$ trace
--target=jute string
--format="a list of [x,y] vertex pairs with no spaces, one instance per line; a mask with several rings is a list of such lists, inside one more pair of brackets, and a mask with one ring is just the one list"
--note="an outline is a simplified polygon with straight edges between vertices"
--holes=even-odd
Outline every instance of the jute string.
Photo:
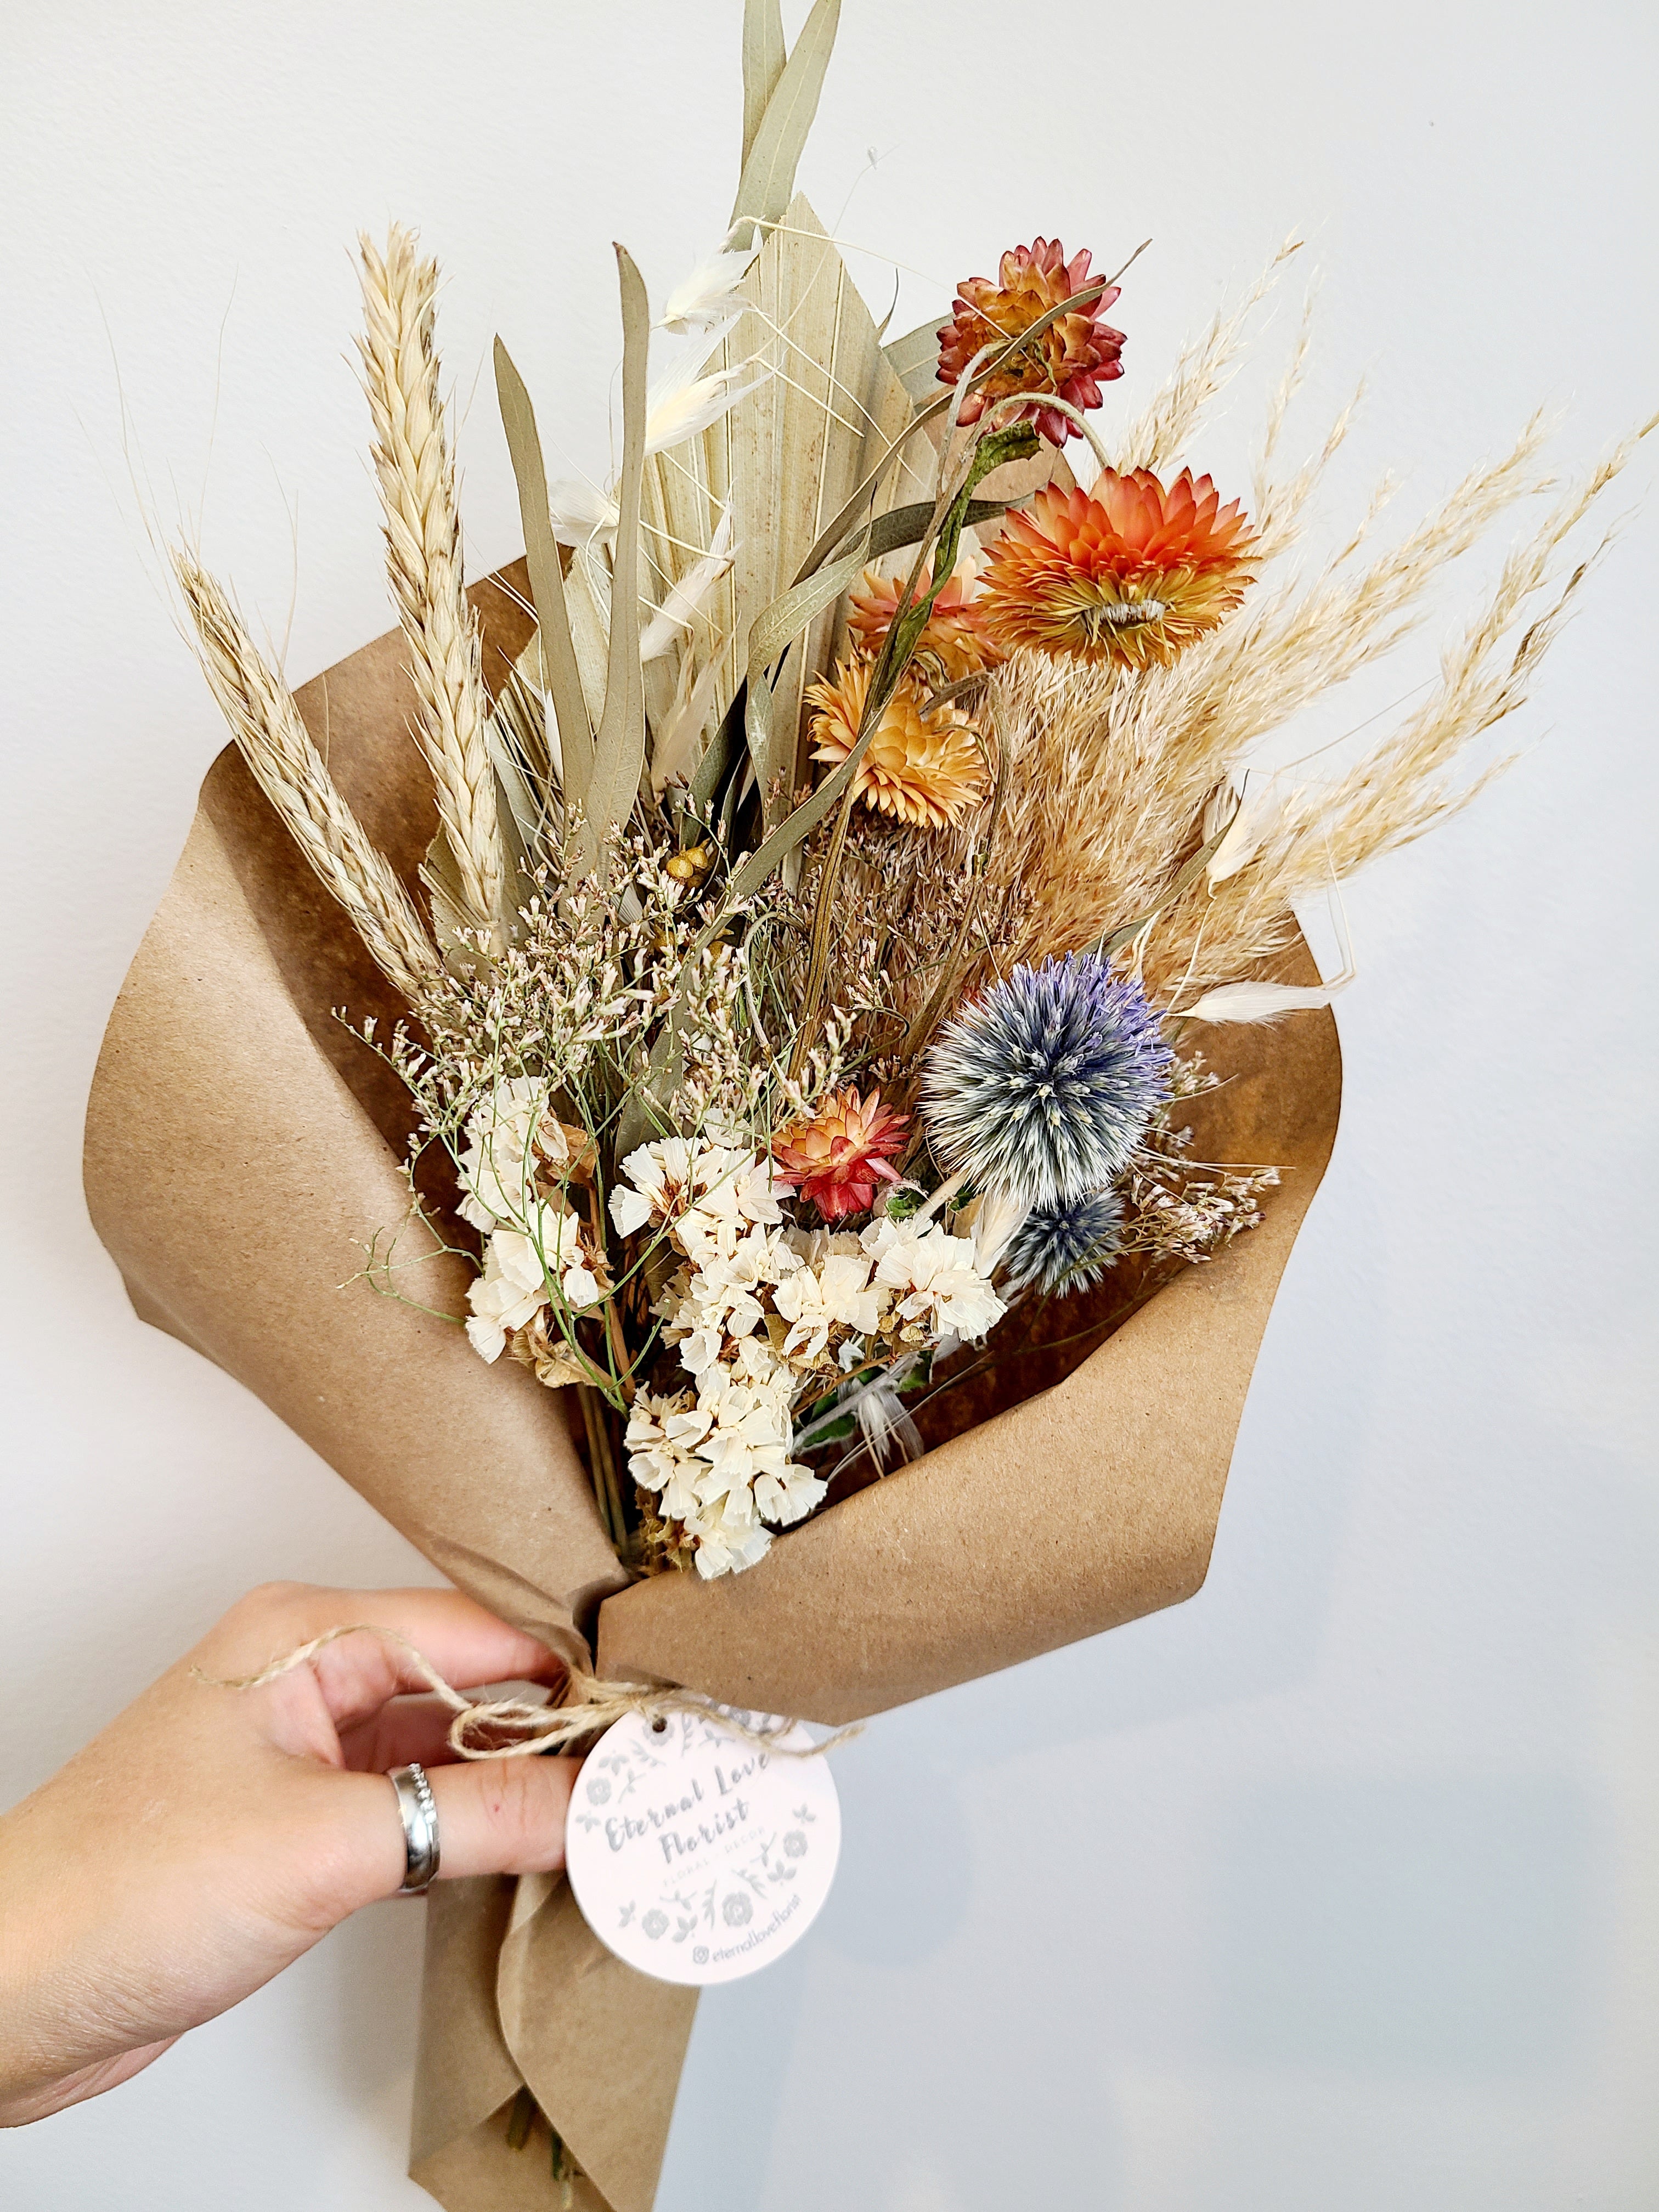
[[565,1693],[561,1703],[536,1705],[517,1697],[492,1700],[470,1698],[450,1684],[411,1642],[397,1631],[374,1623],[337,1626],[276,1660],[257,1674],[240,1678],[213,1678],[193,1668],[194,1676],[208,1686],[243,1692],[260,1688],[307,1663],[327,1646],[348,1636],[368,1633],[400,1650],[412,1670],[455,1715],[447,1737],[451,1749],[463,1759],[495,1759],[557,1752],[599,1734],[628,1714],[640,1713],[657,1726],[672,1713],[687,1713],[712,1721],[724,1730],[775,1755],[807,1759],[836,1747],[861,1734],[861,1723],[842,1728],[819,1743],[793,1747],[782,1740],[798,1723],[784,1719],[770,1729],[755,1729],[714,1700],[684,1688],[606,1681],[577,1669],[567,1668]]

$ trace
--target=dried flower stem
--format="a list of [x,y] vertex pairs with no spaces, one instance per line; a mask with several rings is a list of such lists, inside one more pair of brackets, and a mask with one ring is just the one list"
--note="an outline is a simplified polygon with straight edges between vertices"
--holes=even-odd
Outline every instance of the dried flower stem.
[[390,580],[411,656],[419,708],[414,732],[434,781],[440,816],[454,858],[467,908],[465,922],[489,945],[499,945],[506,878],[495,789],[484,737],[488,714],[477,617],[465,598],[453,467],[446,437],[434,334],[436,263],[417,259],[414,234],[393,225],[384,258],[366,235],[359,240],[366,330],[359,345],[374,428],[373,455],[381,497]]
[[411,897],[352,812],[312,741],[292,695],[252,642],[222,588],[183,547],[174,550],[172,562],[198,635],[198,655],[207,679],[251,771],[324,885],[348,914],[376,963],[404,996],[416,1004],[442,974],[441,963]]

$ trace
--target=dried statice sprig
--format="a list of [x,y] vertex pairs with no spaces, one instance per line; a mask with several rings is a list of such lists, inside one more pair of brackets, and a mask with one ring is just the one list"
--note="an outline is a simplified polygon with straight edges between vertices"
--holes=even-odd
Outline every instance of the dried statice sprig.
[[437,264],[418,258],[415,234],[394,224],[383,256],[366,235],[360,239],[362,284],[366,325],[359,346],[374,431],[373,454],[382,507],[390,580],[406,639],[418,702],[414,732],[433,779],[441,817],[465,901],[464,922],[493,951],[500,946],[507,873],[495,785],[484,733],[489,716],[477,617],[465,597],[454,472],[447,438],[434,334]]
[[[795,1036],[784,1009],[769,1027],[760,1020],[757,969],[781,891],[773,888],[735,905],[705,899],[670,870],[673,854],[657,835],[617,833],[601,853],[598,872],[539,870],[510,944],[490,963],[465,963],[436,978],[422,1000],[422,1038],[400,1032],[387,1055],[422,1107],[423,1135],[452,1145],[475,1103],[501,1082],[532,1075],[608,1148],[632,1098],[656,1102],[648,1121],[691,1127],[714,1118],[762,1129],[809,1109],[842,1074],[848,1023],[833,1012],[796,1078],[787,1068]],[[659,1092],[665,1035],[672,1026],[675,1074],[665,1097]]]
[[1280,1182],[1277,1166],[1198,1162],[1188,1157],[1194,1135],[1190,1125],[1178,1125],[1175,1117],[1182,1103],[1218,1088],[1221,1079],[1196,1054],[1176,1060],[1172,1073],[1170,1098],[1153,1116],[1115,1191],[1123,1212],[1113,1257],[1144,1255],[1151,1261],[1199,1264],[1212,1259],[1237,1234],[1261,1225],[1261,1195]]
[[351,921],[376,963],[404,996],[417,1005],[442,976],[442,966],[420,914],[389,862],[370,840],[337,787],[310,738],[292,694],[256,646],[223,589],[185,547],[173,551],[172,564],[194,627],[199,658],[211,690],[255,779],[289,830],[305,859]]
[[425,1044],[404,1037],[392,1048],[395,1063],[427,1111],[432,1133],[447,1137],[478,1099],[501,1080],[532,1074],[556,1091],[592,1095],[596,1118],[602,1122],[648,1060],[651,1038],[692,971],[700,914],[683,884],[667,873],[662,853],[647,840],[613,839],[596,874],[567,880],[543,868],[510,944],[493,963],[463,963],[428,993],[422,1008]]

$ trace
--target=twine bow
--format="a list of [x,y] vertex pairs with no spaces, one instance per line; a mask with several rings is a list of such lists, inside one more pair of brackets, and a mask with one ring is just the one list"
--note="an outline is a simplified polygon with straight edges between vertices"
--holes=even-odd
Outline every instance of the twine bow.
[[328,1645],[347,1636],[368,1632],[399,1649],[416,1674],[454,1715],[447,1739],[451,1749],[463,1759],[495,1759],[562,1751],[599,1734],[631,1712],[665,1726],[669,1713],[687,1713],[711,1720],[726,1731],[773,1754],[799,1758],[817,1756],[861,1734],[861,1723],[841,1729],[820,1742],[798,1747],[782,1741],[799,1723],[783,1719],[769,1729],[753,1727],[715,1700],[680,1687],[604,1680],[580,1670],[567,1668],[564,1696],[559,1703],[534,1704],[522,1698],[472,1699],[455,1689],[410,1640],[393,1629],[367,1623],[335,1626],[245,1678],[214,1678],[192,1667],[194,1677],[208,1686],[247,1692],[265,1686],[308,1662]]

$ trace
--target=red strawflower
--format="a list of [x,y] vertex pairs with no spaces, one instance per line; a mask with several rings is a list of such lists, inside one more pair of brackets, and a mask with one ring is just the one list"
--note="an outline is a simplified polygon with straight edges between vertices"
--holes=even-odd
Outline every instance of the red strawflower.
[[882,1104],[878,1090],[864,1101],[856,1088],[849,1088],[826,1099],[811,1117],[792,1125],[774,1140],[775,1182],[793,1188],[817,1206],[826,1222],[872,1209],[878,1180],[896,1185],[902,1178],[889,1163],[905,1146],[907,1117]]
[[[959,286],[951,322],[940,330],[939,381],[954,385],[986,343],[1021,335],[1054,307],[1086,287],[1091,255],[1085,249],[1066,261],[1060,242],[1040,238],[1002,254],[998,283],[984,278],[964,280]],[[1080,410],[1101,404],[1100,383],[1121,376],[1121,354],[1126,336],[1103,322],[1103,314],[1120,297],[1120,287],[1109,286],[1090,305],[1061,317],[1007,359],[1000,369],[963,403],[959,419],[966,424],[977,421],[989,403],[1023,392],[1055,393]],[[1057,410],[1036,405],[1019,410],[1057,447],[1079,433],[1078,426]]]

